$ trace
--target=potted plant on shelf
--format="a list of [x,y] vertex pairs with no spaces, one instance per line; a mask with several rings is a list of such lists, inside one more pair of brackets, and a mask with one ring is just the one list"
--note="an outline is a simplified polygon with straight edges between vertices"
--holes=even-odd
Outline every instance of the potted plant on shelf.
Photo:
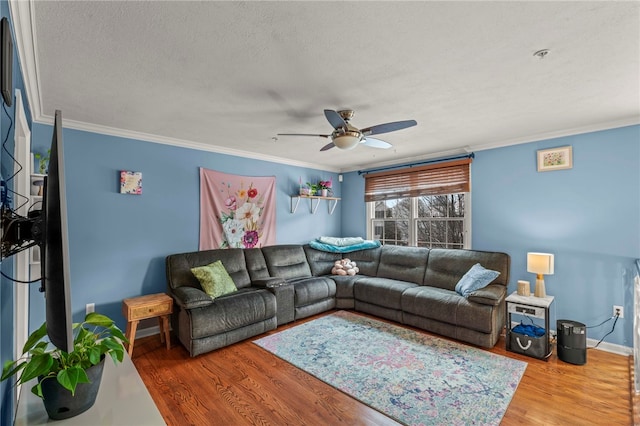
[[50,159],[50,150],[51,149],[47,150],[47,154],[45,155],[39,153],[35,153],[33,157],[39,160],[39,173],[42,174],[46,174],[48,170],[48,166]]
[[318,184],[312,184],[308,182],[306,183],[307,187],[309,188],[308,195],[312,196],[317,195],[320,189]]
[[46,323],[30,335],[24,346],[22,356],[16,361],[7,361],[4,365],[0,382],[19,374],[17,383],[21,385],[37,377],[37,383],[32,387],[31,392],[42,398],[47,412],[50,418],[57,420],[73,417],[87,410],[94,404],[101,379],[105,359],[108,354],[115,363],[122,362],[125,352],[122,342],[129,342],[111,318],[94,312],[87,314],[83,323],[73,323],[74,334],[73,349],[70,353],[56,348],[48,350],[49,343],[45,338],[47,334]]
[[332,178],[329,179],[331,180],[325,181],[319,181],[317,185],[318,185],[320,191],[320,195],[324,197],[328,196],[331,191],[332,193]]

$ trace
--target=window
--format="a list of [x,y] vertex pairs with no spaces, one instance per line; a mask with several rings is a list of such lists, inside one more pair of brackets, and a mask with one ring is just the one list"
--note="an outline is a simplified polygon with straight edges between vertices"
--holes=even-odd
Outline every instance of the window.
[[423,196],[371,202],[367,203],[369,229],[368,238],[380,240],[382,244],[425,247],[434,248],[470,248],[470,214],[467,214],[469,193],[457,193],[455,194]]
[[470,207],[470,197],[469,166],[471,159],[434,164],[425,167],[396,170],[384,173],[377,173],[366,176],[365,197],[367,204],[367,230],[368,238],[377,239],[383,244],[440,248],[471,248],[470,227],[471,220]]

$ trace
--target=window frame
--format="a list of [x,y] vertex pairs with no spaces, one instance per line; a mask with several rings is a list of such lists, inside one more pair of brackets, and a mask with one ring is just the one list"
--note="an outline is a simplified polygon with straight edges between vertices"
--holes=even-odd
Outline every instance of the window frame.
[[[471,223],[472,225],[471,214],[472,208],[471,191],[467,192],[460,192],[454,194],[464,194],[463,238],[463,245],[462,249],[471,249],[472,245],[472,234]],[[409,224],[409,235],[408,246],[417,247],[417,221],[423,219],[417,216],[418,212],[418,200],[419,196],[414,197],[402,197],[411,199],[410,210],[410,217],[407,219],[400,218],[390,219],[395,221],[402,220],[408,220]],[[386,218],[375,218],[375,205],[376,201],[365,202],[366,210],[366,229],[367,239],[373,239],[373,225],[374,221],[386,220]],[[449,217],[436,220],[449,221]]]

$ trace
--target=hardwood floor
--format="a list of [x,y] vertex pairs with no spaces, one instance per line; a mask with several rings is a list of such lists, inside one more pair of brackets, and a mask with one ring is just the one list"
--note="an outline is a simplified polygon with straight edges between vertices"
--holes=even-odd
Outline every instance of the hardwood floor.
[[[159,409],[168,425],[332,425],[336,424],[359,425],[398,425],[396,422],[253,344],[250,339],[195,358],[190,358],[187,351],[174,339],[170,351],[161,343],[158,335],[136,340],[133,361]],[[589,350],[586,364],[580,367],[558,360],[554,353],[547,362],[505,351],[504,337],[490,352],[526,361],[528,366],[502,422],[505,425],[633,425],[632,399],[629,357],[596,350]],[[273,333],[315,318],[311,318],[277,328]]]

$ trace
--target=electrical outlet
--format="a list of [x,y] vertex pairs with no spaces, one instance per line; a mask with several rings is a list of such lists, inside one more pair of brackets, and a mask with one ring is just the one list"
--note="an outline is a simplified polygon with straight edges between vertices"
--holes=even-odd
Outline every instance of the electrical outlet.
[[93,303],[89,303],[87,304],[86,305],[86,314],[93,313],[95,310],[95,304]]
[[619,315],[617,316],[620,318],[624,318],[624,310],[622,306],[614,305],[613,308],[613,316]]

